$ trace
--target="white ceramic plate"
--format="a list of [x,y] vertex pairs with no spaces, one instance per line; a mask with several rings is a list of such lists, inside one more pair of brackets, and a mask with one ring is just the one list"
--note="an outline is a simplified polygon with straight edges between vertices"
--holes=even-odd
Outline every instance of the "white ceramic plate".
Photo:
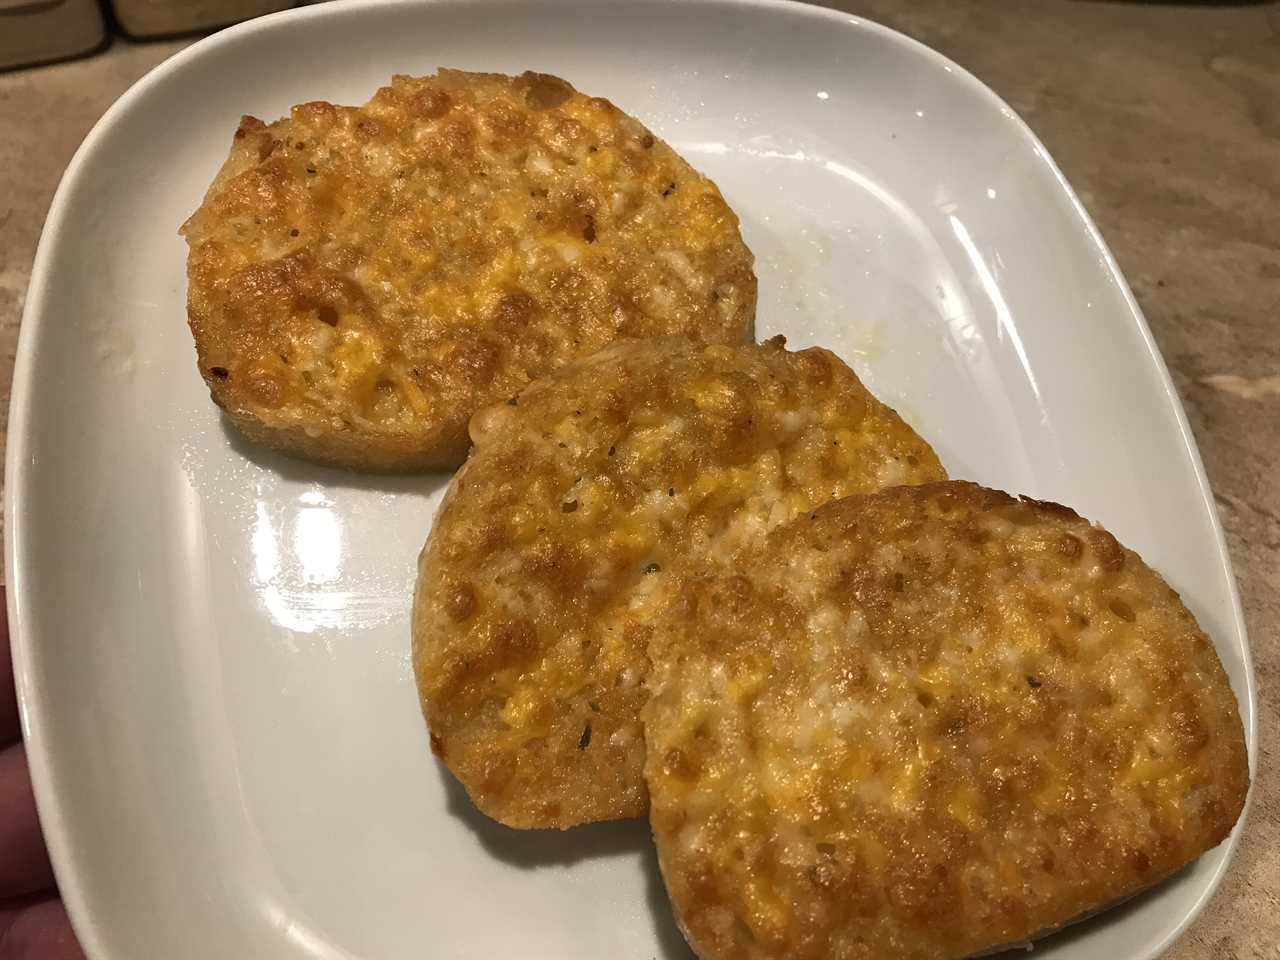
[[[605,825],[559,834],[515,834],[481,819],[429,754],[410,675],[407,621],[414,561],[446,477],[369,479],[291,462],[250,447],[225,430],[197,373],[183,309],[185,246],[175,233],[218,167],[242,112],[272,119],[309,98],[361,103],[394,72],[426,73],[438,66],[555,72],[633,112],[717,181],[741,216],[760,272],[760,332],[833,347],[935,444],[953,475],[1072,504],[1105,524],[1162,570],[1214,638],[1241,702],[1252,747],[1254,694],[1244,628],[1215,511],[1184,416],[1140,314],[1109,253],[1044,149],[1004,104],[966,72],[911,40],[851,16],[776,2],[374,2],[318,6],[232,28],[177,55],[123,96],[86,139],[59,188],[38,253],[22,331],[9,433],[7,531],[16,663],[37,797],[63,892],[90,958],[636,958],[688,956],[666,907],[643,822]],[[1150,958],[1172,939],[1211,893],[1227,862],[1229,842],[1150,896],[1045,944],[1044,958]]]

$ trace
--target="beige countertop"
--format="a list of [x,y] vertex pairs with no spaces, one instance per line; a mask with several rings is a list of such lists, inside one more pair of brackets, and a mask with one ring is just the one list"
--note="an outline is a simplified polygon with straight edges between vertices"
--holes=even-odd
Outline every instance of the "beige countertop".
[[[1274,762],[1280,743],[1280,370],[1280,4],[1115,3],[1081,0],[868,0],[839,4],[910,34],[968,67],[1018,110],[1049,148],[1096,221],[1140,300],[1189,415],[1226,529],[1242,594],[1262,696],[1259,708],[1260,751],[1252,811],[1243,843],[1218,895],[1168,956],[1180,960],[1273,960],[1280,957],[1280,773]],[[18,327],[34,249],[52,193],[73,151],[96,119],[133,81],[189,41],[140,44],[117,40],[105,51],[82,61],[0,74],[0,401],[7,407]]]

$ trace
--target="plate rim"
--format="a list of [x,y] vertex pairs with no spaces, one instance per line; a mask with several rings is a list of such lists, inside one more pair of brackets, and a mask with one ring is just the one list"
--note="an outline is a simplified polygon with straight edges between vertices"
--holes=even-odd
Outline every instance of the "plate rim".
[[[340,17],[355,7],[371,15],[413,3],[429,18],[435,8],[502,4],[508,0],[330,0],[325,3],[292,8],[236,24],[200,39],[162,61],[128,87],[92,126],[61,176],[43,225],[32,267],[20,323],[9,407],[4,475],[4,551],[10,646],[21,728],[35,799],[58,889],[78,940],[89,960],[113,960],[100,937],[66,833],[64,809],[54,788],[54,753],[42,730],[51,707],[41,692],[34,651],[38,645],[28,629],[25,596],[27,537],[19,504],[36,468],[28,453],[33,416],[29,385],[36,369],[37,343],[58,235],[69,225],[67,209],[73,191],[110,128],[147,92],[190,63],[254,33],[279,29],[282,24]],[[1140,334],[1147,359],[1153,365],[1166,401],[1173,410],[1182,447],[1189,457],[1201,504],[1206,513],[1226,583],[1232,621],[1242,649],[1243,683],[1239,704],[1244,719],[1250,786],[1242,813],[1224,844],[1225,853],[1199,896],[1158,943],[1130,960],[1155,960],[1183,934],[1217,892],[1235,857],[1254,800],[1257,765],[1257,688],[1253,656],[1232,559],[1202,459],[1184,407],[1144,315],[1110,248],[1051,154],[1023,118],[975,74],[921,41],[867,17],[797,0],[595,0],[620,6],[677,4],[727,8],[754,8],[782,15],[807,16],[858,29],[915,54],[944,69],[990,107],[1013,121],[1016,136],[1030,146],[1060,188],[1122,297],[1130,321]],[[525,0],[549,6],[573,5],[581,0]]]

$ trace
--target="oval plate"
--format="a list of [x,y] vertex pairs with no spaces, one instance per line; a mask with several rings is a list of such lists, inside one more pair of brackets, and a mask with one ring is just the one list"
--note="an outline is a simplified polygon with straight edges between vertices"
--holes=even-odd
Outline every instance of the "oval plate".
[[[247,446],[225,429],[197,373],[184,314],[184,245],[176,233],[220,165],[242,112],[272,120],[303,100],[361,103],[395,72],[426,73],[438,67],[555,73],[628,109],[717,181],[740,214],[761,275],[760,334],[832,346],[936,445],[952,475],[1067,503],[1105,524],[1167,576],[1215,640],[1239,698],[1254,752],[1254,690],[1247,644],[1227,552],[1187,421],[1142,317],[1109,252],[1043,147],[1011,110],[964,70],[907,38],[846,14],[775,2],[373,2],[317,6],[244,24],[190,47],[142,79],[94,128],[62,179],[40,244],[23,321],[8,441],[6,524],[15,663],[37,797],[61,888],[91,959],[117,958],[688,957],[670,918],[643,822],[596,826],[563,834],[515,834],[481,819],[430,756],[410,674],[407,621],[415,560],[446,477],[371,479],[298,464]],[[1152,958],[1186,925],[1218,883],[1238,834],[1152,894],[1043,944],[1044,958]]]

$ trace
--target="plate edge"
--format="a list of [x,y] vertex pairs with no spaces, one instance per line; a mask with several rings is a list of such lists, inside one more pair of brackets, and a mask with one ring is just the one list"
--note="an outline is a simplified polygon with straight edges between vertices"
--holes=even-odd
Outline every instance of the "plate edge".
[[[24,595],[24,533],[18,511],[19,492],[27,481],[31,372],[54,242],[51,237],[62,230],[65,209],[89,158],[115,121],[141,96],[174,71],[245,35],[276,28],[282,21],[339,18],[349,10],[408,6],[411,0],[331,0],[325,4],[290,9],[241,23],[210,35],[173,54],[135,81],[101,116],[78,147],[61,178],[49,207],[34,258],[18,335],[6,438],[4,512],[6,595],[12,661],[21,726],[34,793],[58,887],[82,948],[89,960],[110,960],[89,911],[65,834],[63,812],[54,792],[52,763],[40,729],[41,698],[28,644]],[[1243,650],[1244,698],[1240,705],[1249,712],[1245,731],[1249,757],[1250,789],[1244,810],[1226,843],[1225,854],[1203,892],[1172,931],[1156,947],[1133,960],[1154,960],[1186,931],[1218,889],[1234,857],[1253,803],[1257,760],[1257,694],[1253,656],[1229,550],[1203,462],[1182,403],[1144,315],[1105,240],[1053,158],[1023,118],[976,75],[924,43],[865,17],[793,0],[695,0],[706,6],[751,7],[831,20],[872,33],[946,68],[1012,122],[1062,189],[1116,284],[1158,373],[1167,401],[1171,404],[1220,555],[1235,626]],[[606,2],[668,4],[688,0],[602,0]],[[429,0],[419,6],[463,5],[467,0]],[[572,5],[578,0],[539,0],[546,4]],[[470,0],[498,3],[504,0]]]

